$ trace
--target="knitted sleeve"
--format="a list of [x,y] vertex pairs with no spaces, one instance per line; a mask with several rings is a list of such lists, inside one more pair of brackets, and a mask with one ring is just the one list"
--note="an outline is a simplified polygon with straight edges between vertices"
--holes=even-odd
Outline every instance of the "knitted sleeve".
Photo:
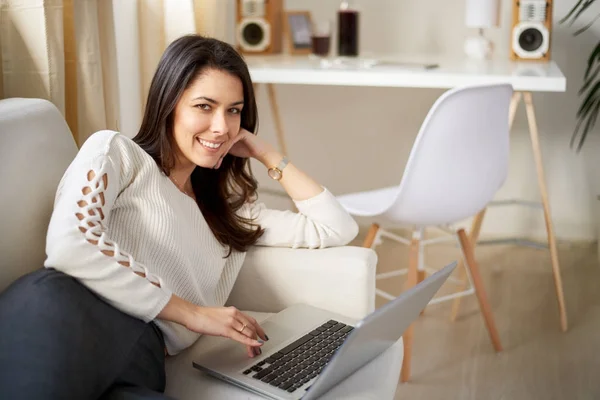
[[56,195],[54,207],[47,234],[45,267],[59,270],[74,277],[110,304],[124,312],[147,322],[153,320],[169,301],[171,296],[170,290],[164,286],[161,277],[152,275],[145,266],[137,262],[117,243],[110,240],[107,224],[111,216],[111,211],[116,204],[119,194],[135,176],[127,162],[127,155],[123,153],[125,148],[115,144],[118,133],[110,131],[101,131],[92,135],[84,144],[62,178]]
[[262,203],[247,203],[247,215],[257,224],[264,228],[264,233],[256,245],[280,247],[305,248],[322,248],[346,245],[358,235],[358,226],[355,221],[345,210],[328,190],[324,189],[321,193],[309,199],[295,202],[298,212],[269,209]]

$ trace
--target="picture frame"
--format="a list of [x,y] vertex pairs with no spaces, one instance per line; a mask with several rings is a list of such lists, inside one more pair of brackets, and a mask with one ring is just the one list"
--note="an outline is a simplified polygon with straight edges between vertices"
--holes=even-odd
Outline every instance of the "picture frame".
[[306,55],[312,52],[311,34],[312,30],[312,19],[310,11],[284,11],[284,25],[286,41],[287,42],[290,54],[297,55]]

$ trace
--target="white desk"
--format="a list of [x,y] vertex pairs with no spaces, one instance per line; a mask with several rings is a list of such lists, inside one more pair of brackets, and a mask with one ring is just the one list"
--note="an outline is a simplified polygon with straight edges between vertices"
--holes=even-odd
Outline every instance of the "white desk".
[[[343,67],[321,68],[318,62],[305,57],[276,56],[266,57],[246,57],[254,83],[282,84],[330,85],[411,88],[436,88],[447,89],[459,86],[488,83],[511,83],[515,91],[546,92],[564,92],[566,88],[566,79],[555,63],[516,63],[508,61],[478,62],[471,62],[464,60],[447,60],[423,59],[425,63],[439,63],[439,68],[427,69],[409,65],[403,66],[382,65],[369,68],[351,67]],[[413,59],[407,63],[420,62]]]
[[[546,186],[538,132],[532,96],[532,92],[566,92],[566,78],[553,60],[547,63],[531,62],[513,62],[509,60],[477,61],[431,58],[392,59],[405,65],[378,65],[368,68],[361,67],[359,61],[352,64],[323,68],[318,61],[302,56],[281,56],[246,56],[252,79],[255,84],[266,84],[280,148],[284,154],[288,154],[282,123],[273,85],[278,84],[361,86],[368,87],[425,88],[449,89],[453,87],[491,83],[510,83],[515,91],[510,105],[509,118],[511,127],[518,104],[524,99],[541,197],[541,204],[516,200],[494,202],[498,205],[511,204],[539,207],[543,209],[545,220],[558,301],[562,330],[566,331],[568,326],[558,257]],[[485,213],[484,209],[474,219],[470,233],[470,239],[473,244],[478,241],[481,226]],[[539,245],[520,239],[505,239],[501,242],[512,242],[540,247]],[[437,68],[427,69],[414,64],[438,64]],[[455,302],[454,315],[458,307]]]

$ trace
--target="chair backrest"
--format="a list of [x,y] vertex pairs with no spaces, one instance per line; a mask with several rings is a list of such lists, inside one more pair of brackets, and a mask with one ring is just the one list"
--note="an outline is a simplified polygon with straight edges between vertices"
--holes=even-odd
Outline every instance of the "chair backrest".
[[55,195],[59,181],[76,154],[77,147],[70,131],[62,115],[54,105],[46,100],[36,99],[10,98],[0,101],[0,159],[2,163],[0,170],[0,181],[2,185],[0,192],[0,291],[7,287],[14,279],[29,272],[43,267],[47,229],[51,214]]
[[452,89],[443,94],[432,107],[421,127],[410,154],[398,191],[396,200],[386,213],[389,218],[418,226],[429,226],[449,224],[474,215],[484,208],[504,182],[508,172],[509,146],[509,107],[513,90],[510,84],[494,84],[464,87]]

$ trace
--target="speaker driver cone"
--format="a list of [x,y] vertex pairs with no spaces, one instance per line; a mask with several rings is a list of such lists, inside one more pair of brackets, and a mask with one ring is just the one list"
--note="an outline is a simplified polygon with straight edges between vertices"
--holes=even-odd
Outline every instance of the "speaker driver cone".
[[528,28],[523,31],[519,36],[518,41],[521,48],[526,51],[530,52],[538,50],[542,45],[544,40],[543,35],[538,29],[532,28]]
[[264,31],[262,27],[256,23],[249,23],[244,27],[242,32],[242,36],[246,42],[250,45],[254,46],[258,45],[263,41],[264,37]]

